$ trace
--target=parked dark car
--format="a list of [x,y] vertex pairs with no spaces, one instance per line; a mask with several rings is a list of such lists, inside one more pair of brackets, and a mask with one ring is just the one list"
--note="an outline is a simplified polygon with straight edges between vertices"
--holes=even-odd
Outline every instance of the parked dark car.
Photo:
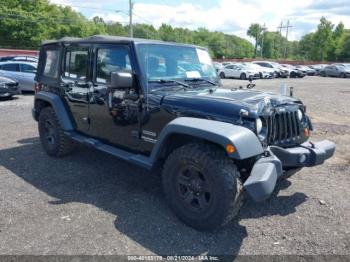
[[328,64],[317,64],[315,65],[309,65],[311,66],[308,66],[316,71],[316,75],[320,75],[320,70],[321,72],[323,68],[324,69],[327,65]]
[[[336,147],[331,141],[307,142],[313,128],[305,106],[299,99],[265,92],[254,89],[254,84],[249,82],[246,88],[223,89],[207,49],[197,46],[151,40],[104,36],[94,36],[85,39],[68,38],[44,43],[41,48],[36,80],[39,84],[34,100],[33,117],[37,121],[40,138],[44,150],[52,157],[62,157],[70,153],[76,143],[84,144],[155,172],[161,171],[163,189],[167,200],[174,213],[188,225],[201,230],[209,230],[225,224],[237,215],[241,205],[244,190],[256,201],[266,200],[272,193],[278,180],[297,172],[300,168],[319,165],[332,156]],[[191,63],[190,72],[182,65]]]
[[289,74],[289,77],[292,78],[302,78],[306,76],[306,74],[300,70],[295,67],[295,66],[288,64],[282,64],[283,67],[287,70],[288,70]]
[[315,76],[316,74],[316,70],[313,69],[305,65],[296,65],[295,67],[299,70],[306,74],[306,75],[311,76]]
[[9,98],[15,95],[19,94],[18,82],[15,81],[11,79],[5,77],[1,77],[0,75],[0,98]]

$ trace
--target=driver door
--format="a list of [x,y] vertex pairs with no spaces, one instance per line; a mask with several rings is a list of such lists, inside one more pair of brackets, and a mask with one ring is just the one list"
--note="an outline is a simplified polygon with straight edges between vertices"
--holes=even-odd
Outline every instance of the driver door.
[[139,89],[136,87],[126,89],[124,88],[111,88],[109,85],[111,73],[121,71],[132,72],[130,49],[128,45],[118,44],[109,45],[98,45],[93,48],[93,86],[89,101],[90,135],[109,144],[117,145],[127,150],[136,150],[139,143],[139,101]]

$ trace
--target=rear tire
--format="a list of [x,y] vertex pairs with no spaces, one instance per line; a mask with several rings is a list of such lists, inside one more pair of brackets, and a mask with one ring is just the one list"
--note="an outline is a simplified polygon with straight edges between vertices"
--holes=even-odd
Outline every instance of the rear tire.
[[164,193],[170,206],[179,219],[188,225],[199,230],[211,230],[224,225],[237,215],[242,203],[242,185],[239,172],[233,162],[226,155],[224,151],[213,145],[203,144],[187,144],[173,151],[167,159],[164,165],[162,175]]
[[74,148],[74,144],[72,140],[64,134],[64,132],[53,109],[50,107],[46,107],[41,110],[39,117],[38,126],[40,138],[42,146],[47,153],[49,155],[53,157],[62,157],[69,154]]
[[240,76],[241,81],[242,80],[246,80],[247,78],[245,73],[242,73]]

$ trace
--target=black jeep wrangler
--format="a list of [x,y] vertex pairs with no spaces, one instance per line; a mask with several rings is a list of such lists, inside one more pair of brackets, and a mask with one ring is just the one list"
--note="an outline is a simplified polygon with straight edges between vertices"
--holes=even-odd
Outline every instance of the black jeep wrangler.
[[246,88],[223,89],[207,50],[197,46],[129,38],[102,36],[93,36],[85,39],[67,38],[42,44],[36,78],[37,82],[33,116],[38,122],[40,138],[44,149],[50,156],[61,157],[69,154],[77,142],[87,145],[150,170],[161,170],[165,196],[177,216],[188,225],[201,230],[213,229],[226,223],[236,216],[241,205],[244,189],[255,201],[261,201],[269,197],[273,191],[279,178],[293,174],[301,168],[319,165],[332,156],[335,150],[334,142],[324,141],[315,143],[307,142],[312,126],[305,107],[299,99],[255,90],[250,82]]

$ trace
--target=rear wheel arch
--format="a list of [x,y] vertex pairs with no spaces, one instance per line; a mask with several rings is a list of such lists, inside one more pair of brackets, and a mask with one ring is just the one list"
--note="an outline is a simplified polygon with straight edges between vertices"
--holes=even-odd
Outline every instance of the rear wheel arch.
[[40,113],[45,107],[52,107],[51,103],[50,103],[47,101],[40,99],[35,99],[34,103],[35,115],[35,119],[38,121]]

